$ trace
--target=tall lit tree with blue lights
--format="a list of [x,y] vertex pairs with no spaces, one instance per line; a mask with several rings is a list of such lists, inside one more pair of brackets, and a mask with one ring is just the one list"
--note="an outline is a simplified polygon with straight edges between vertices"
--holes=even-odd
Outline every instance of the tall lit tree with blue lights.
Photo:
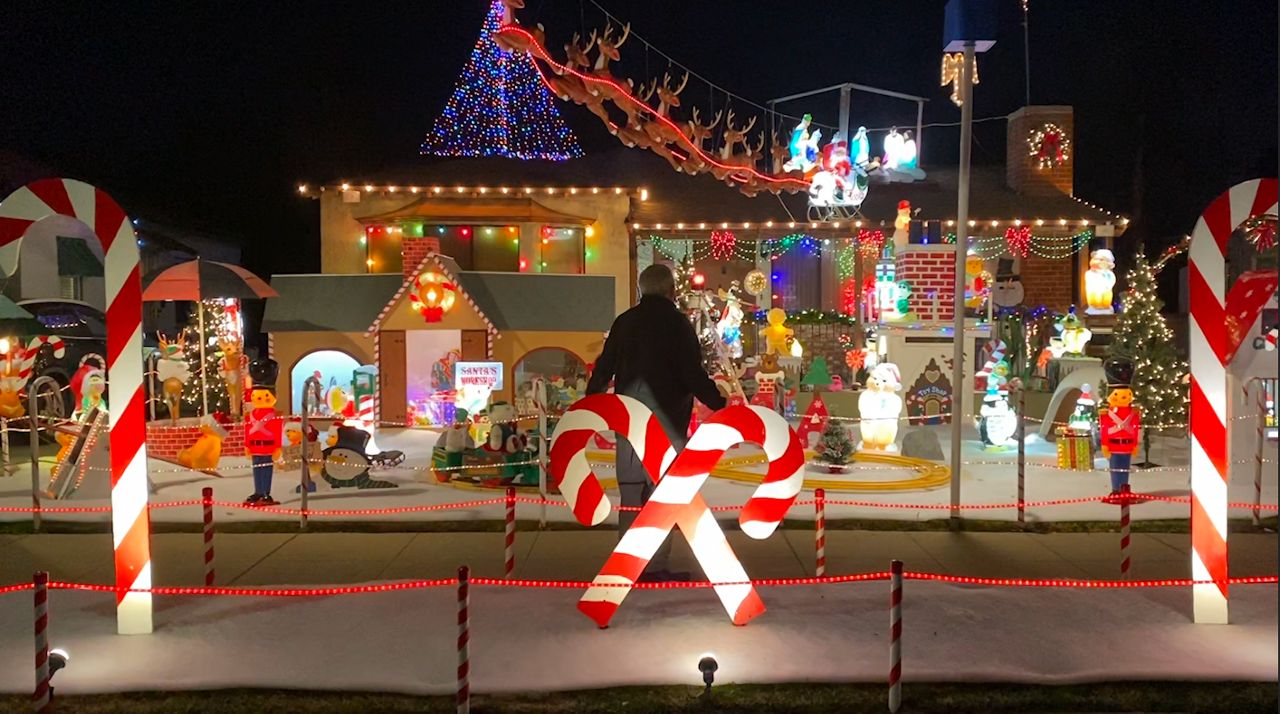
[[564,122],[532,59],[528,54],[504,51],[492,39],[503,22],[504,10],[502,0],[493,0],[476,44],[451,97],[421,146],[421,154],[448,156],[499,156],[521,159],[563,160],[583,155],[576,138]]

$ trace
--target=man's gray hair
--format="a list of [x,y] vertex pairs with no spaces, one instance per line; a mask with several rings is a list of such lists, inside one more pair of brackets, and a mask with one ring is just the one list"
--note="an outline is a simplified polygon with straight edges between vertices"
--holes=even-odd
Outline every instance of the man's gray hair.
[[638,285],[641,295],[655,295],[671,298],[675,293],[675,280],[671,269],[661,264],[653,264],[643,270],[638,277]]

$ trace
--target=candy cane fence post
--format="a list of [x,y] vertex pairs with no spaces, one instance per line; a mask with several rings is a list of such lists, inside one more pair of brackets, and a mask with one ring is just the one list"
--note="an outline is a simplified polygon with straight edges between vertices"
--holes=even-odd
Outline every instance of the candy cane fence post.
[[1120,545],[1121,555],[1120,572],[1122,578],[1127,578],[1130,570],[1131,561],[1130,556],[1131,537],[1130,536],[1130,499],[1126,494],[1120,505],[1120,526],[1121,532]]
[[1020,529],[1026,529],[1025,487],[1026,467],[1026,451],[1025,447],[1026,427],[1025,415],[1026,409],[1025,390],[1020,384],[1017,390],[1018,396],[1018,432],[1017,455],[1017,518]]
[[1254,480],[1254,495],[1252,513],[1252,525],[1256,528],[1261,526],[1260,510],[1266,425],[1266,400],[1267,388],[1265,382],[1257,379],[1258,389],[1256,423],[1257,421],[1256,434]]
[[1192,578],[1200,583],[1192,586],[1194,622],[1224,624],[1229,621],[1227,528],[1230,449],[1227,426],[1229,390],[1227,368],[1238,344],[1229,333],[1228,320],[1240,321],[1240,316],[1228,314],[1226,250],[1233,231],[1251,217],[1274,212],[1277,202],[1277,180],[1273,178],[1244,181],[1218,196],[1199,217],[1189,241],[1190,367],[1191,494]]
[[38,533],[42,526],[42,508],[40,495],[39,440],[39,416],[37,406],[37,396],[41,387],[46,384],[50,384],[57,388],[58,384],[53,377],[46,375],[37,378],[28,385],[27,402],[28,421],[30,428],[31,475],[31,491],[33,511],[33,530]]
[[470,714],[469,664],[469,578],[470,572],[468,566],[460,566],[457,573],[457,669],[456,708],[457,714]]
[[506,578],[512,578],[515,566],[516,502],[516,488],[508,487],[506,491],[505,536],[505,565],[504,572]]
[[825,575],[826,562],[825,555],[825,490],[819,487],[815,492],[815,576],[820,577]]
[[890,712],[898,712],[902,700],[901,671],[901,658],[903,563],[899,560],[891,560],[890,623],[889,672],[888,708]]
[[27,184],[0,202],[0,257],[16,261],[21,240],[35,223],[56,214],[75,219],[92,231],[103,247],[106,304],[108,381],[111,388],[109,445],[111,454],[111,499],[117,609],[117,631],[122,634],[140,634],[152,631],[152,600],[149,592],[130,592],[152,587],[145,437],[141,310],[140,257],[132,222],[115,200],[92,185],[69,179],[44,179]]
[[214,539],[213,494],[213,489],[205,486],[202,490],[202,509],[204,558],[204,577],[206,586],[213,586],[215,582]]
[[36,712],[46,711],[51,701],[48,631],[48,572],[41,571],[35,573],[33,577],[34,607],[35,684],[32,705]]
[[539,484],[540,508],[539,527],[543,529],[547,528],[548,464],[548,444],[550,437],[548,427],[546,382],[539,377],[533,380],[532,386],[534,402],[538,420],[539,443],[538,452]]
[[14,468],[11,463],[10,451],[9,428],[9,419],[0,419],[0,453],[0,457],[3,461],[3,468],[5,475],[10,475],[14,472]]

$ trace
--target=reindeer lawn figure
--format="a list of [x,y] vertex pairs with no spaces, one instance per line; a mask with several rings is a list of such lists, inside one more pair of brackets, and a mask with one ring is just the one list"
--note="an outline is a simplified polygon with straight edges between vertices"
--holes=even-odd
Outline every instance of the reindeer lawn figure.
[[176,424],[180,416],[180,402],[183,390],[191,375],[185,352],[185,336],[181,334],[174,340],[169,340],[162,334],[158,334],[158,340],[160,356],[156,363],[157,378],[162,382],[164,398],[172,423]]
[[219,337],[218,342],[220,351],[222,355],[219,361],[219,371],[224,380],[225,386],[228,396],[230,413],[234,419],[238,420],[241,414],[244,401],[243,380],[243,373],[248,361],[242,351],[242,346],[236,339]]
[[586,82],[587,90],[592,94],[611,102],[630,117],[640,110],[632,96],[632,81],[628,78],[623,79],[614,77],[609,70],[609,63],[620,58],[618,49],[626,40],[629,35],[629,24],[624,25],[622,36],[616,40],[612,39],[613,25],[606,26],[603,36],[598,36],[593,29],[588,41],[597,47],[597,57],[591,71],[593,75],[608,82]]

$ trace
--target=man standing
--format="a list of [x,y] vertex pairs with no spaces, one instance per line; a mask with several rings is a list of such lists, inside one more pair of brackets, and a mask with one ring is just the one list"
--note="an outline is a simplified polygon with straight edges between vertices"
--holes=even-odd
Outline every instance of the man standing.
[[[726,400],[703,368],[700,344],[691,323],[675,304],[675,281],[671,269],[657,263],[643,270],[637,279],[641,296],[638,304],[616,318],[589,380],[587,394],[606,393],[612,379],[615,393],[635,398],[652,410],[677,452],[685,447],[694,397],[713,410],[724,408]],[[629,443],[620,437],[617,441],[616,470],[623,506],[643,506],[653,492],[655,486]],[[666,580],[679,578],[668,570],[670,543],[669,537],[650,562],[646,579]],[[625,532],[635,520],[637,511],[621,511],[619,515],[619,534]]]

